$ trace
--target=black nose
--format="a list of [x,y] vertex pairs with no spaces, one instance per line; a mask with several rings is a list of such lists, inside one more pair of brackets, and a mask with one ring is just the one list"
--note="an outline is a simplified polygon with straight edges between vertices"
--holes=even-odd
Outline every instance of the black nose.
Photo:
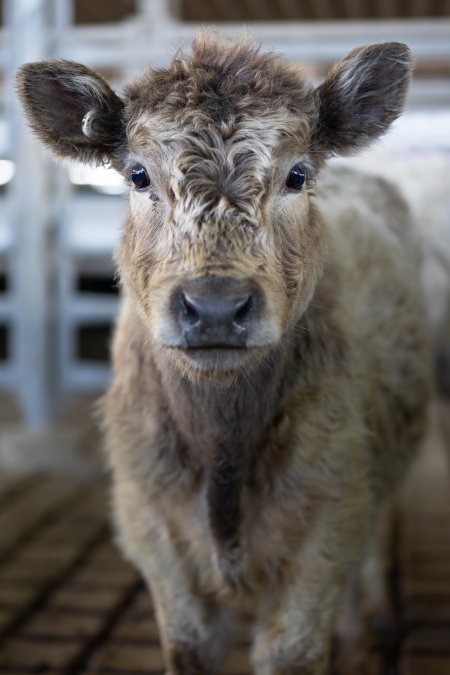
[[177,291],[176,313],[179,324],[186,346],[190,348],[229,347],[245,347],[249,324],[257,311],[258,303],[258,292],[245,280],[240,280],[229,277],[210,276],[193,279]]

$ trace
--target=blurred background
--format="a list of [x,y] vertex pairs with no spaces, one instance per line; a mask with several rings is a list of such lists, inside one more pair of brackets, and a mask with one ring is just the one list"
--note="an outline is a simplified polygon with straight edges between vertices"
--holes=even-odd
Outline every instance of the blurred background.
[[[30,135],[15,97],[13,79],[16,68],[23,62],[59,56],[84,63],[104,74],[118,90],[124,80],[147,65],[164,65],[181,42],[187,47],[202,21],[214,25],[230,35],[239,35],[244,27],[266,48],[273,48],[289,59],[302,63],[309,77],[319,82],[332,63],[358,44],[393,39],[409,43],[416,57],[416,71],[406,113],[383,144],[392,152],[383,169],[396,176],[399,170],[393,158],[406,152],[413,181],[409,189],[413,199],[425,198],[429,168],[434,162],[442,197],[449,191],[445,181],[450,149],[450,0],[96,0],[3,0],[0,4],[0,398],[0,464],[20,464],[27,438],[32,438],[32,462],[40,463],[32,430],[43,432],[63,418],[74,432],[65,438],[66,456],[79,440],[81,418],[87,425],[89,404],[106,387],[110,377],[109,345],[118,299],[112,259],[128,202],[121,178],[111,170],[55,164]],[[445,211],[435,217],[445,221]],[[59,459],[65,453],[54,450]]]

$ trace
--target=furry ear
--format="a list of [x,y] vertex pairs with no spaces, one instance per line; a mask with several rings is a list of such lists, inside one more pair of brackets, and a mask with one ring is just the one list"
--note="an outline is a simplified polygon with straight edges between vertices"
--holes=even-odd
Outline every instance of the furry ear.
[[338,154],[346,154],[365,147],[385,132],[389,126],[402,112],[409,86],[412,70],[412,57],[409,48],[401,43],[390,42],[366,46],[354,50],[332,68],[325,81],[316,89],[319,105],[319,119],[314,141],[326,152]]
[[93,71],[80,64],[64,60],[51,60],[41,62],[25,64],[17,72],[17,91],[26,113],[30,125],[40,139],[45,144],[59,157],[70,157],[83,162],[101,162],[106,158],[111,158],[126,143],[125,125],[122,119],[124,104],[103,78]]

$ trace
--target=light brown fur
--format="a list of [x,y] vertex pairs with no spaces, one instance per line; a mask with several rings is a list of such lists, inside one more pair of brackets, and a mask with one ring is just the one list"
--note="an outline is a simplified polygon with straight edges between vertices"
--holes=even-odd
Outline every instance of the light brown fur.
[[[324,170],[326,156],[360,147],[384,131],[401,110],[411,70],[407,48],[393,43],[354,50],[317,90],[302,80],[297,70],[247,44],[233,45],[206,33],[197,39],[191,56],[177,55],[169,69],[149,71],[126,89],[120,116],[128,136],[106,154],[127,175],[135,162],[145,166],[152,184],[144,191],[131,190],[129,214],[118,260],[124,295],[114,343],[114,381],[104,403],[103,421],[113,481],[115,517],[123,551],[141,570],[153,595],[168,672],[172,675],[209,675],[219,669],[227,648],[228,624],[236,608],[254,611],[255,629],[252,658],[257,675],[323,675],[328,672],[330,639],[348,587],[366,555],[381,505],[405,473],[422,434],[430,388],[430,363],[420,280],[420,255],[409,228],[409,214],[403,202],[387,182],[346,169]],[[246,349],[189,350],[179,343],[179,328],[171,303],[175,289],[200,276],[212,279],[222,275],[255,284],[265,301],[249,327]],[[40,132],[45,107],[32,83],[40,64],[32,64],[21,71],[20,88],[33,127],[55,151],[64,154],[66,145],[57,141],[60,130]],[[305,167],[307,182],[298,194],[287,191],[286,176],[299,161]],[[94,160],[105,147],[82,133],[87,108],[80,107],[81,158],[91,149]],[[74,64],[54,63],[54,86],[65,86]],[[90,104],[101,116],[95,96]]]

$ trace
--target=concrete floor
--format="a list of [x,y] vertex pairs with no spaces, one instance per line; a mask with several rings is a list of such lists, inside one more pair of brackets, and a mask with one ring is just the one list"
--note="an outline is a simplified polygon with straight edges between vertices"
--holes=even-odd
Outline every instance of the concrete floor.
[[[22,443],[22,459],[31,461],[28,467],[8,457],[4,438],[8,425],[3,424],[3,464],[7,466],[0,478],[0,674],[48,673],[55,675],[149,675],[163,672],[156,625],[148,595],[134,569],[121,559],[112,542],[108,511],[107,480],[98,470],[99,464],[94,447],[98,442],[90,423],[80,426],[79,419],[89,419],[80,407],[72,419],[69,414],[46,438],[42,435],[38,455],[31,459],[32,436]],[[386,633],[368,633],[364,644],[365,664],[358,672],[362,675],[450,675],[450,495],[443,438],[450,439],[449,428],[443,436],[442,429],[450,421],[450,405],[441,403],[441,420],[437,419],[438,406],[436,402],[429,435],[424,450],[398,500],[387,563],[392,603],[396,613],[396,627]],[[223,672],[229,675],[248,674],[248,629],[244,621],[236,645]],[[17,426],[9,425],[10,449],[19,447]],[[87,438],[91,446],[84,456],[76,448]],[[47,457],[44,449],[47,441],[51,447]],[[14,427],[16,431],[15,440],[10,436]]]

